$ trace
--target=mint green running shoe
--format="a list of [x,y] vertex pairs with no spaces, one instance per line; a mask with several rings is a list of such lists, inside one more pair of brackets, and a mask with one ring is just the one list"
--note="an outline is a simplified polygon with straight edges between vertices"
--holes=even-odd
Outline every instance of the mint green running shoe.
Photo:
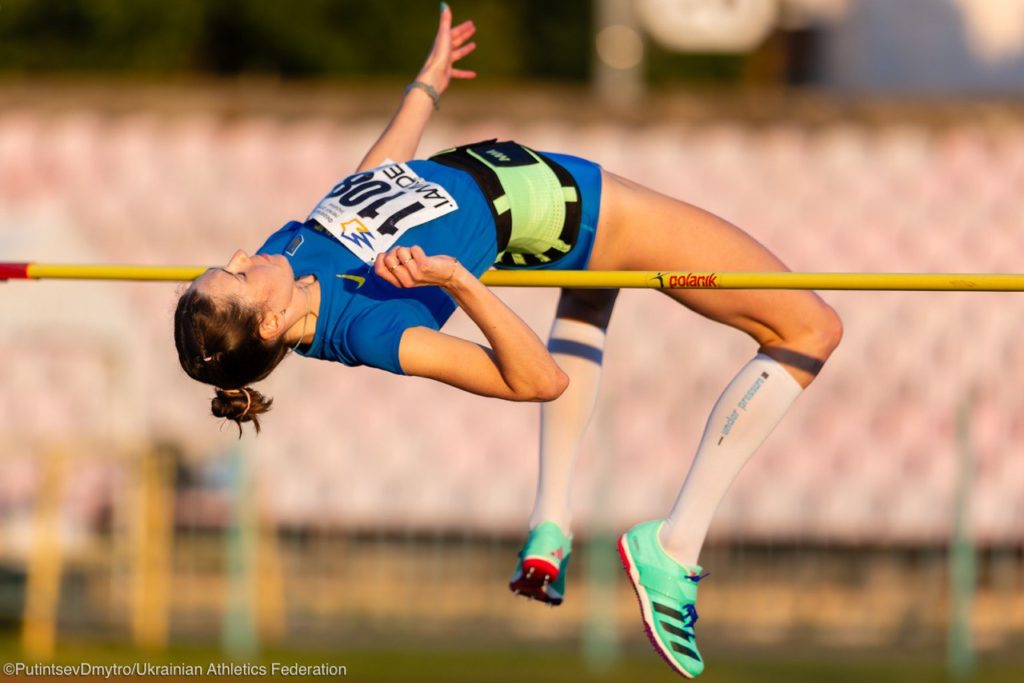
[[663,520],[656,520],[637,525],[623,535],[618,542],[619,554],[637,595],[647,635],[657,652],[680,674],[691,679],[702,673],[704,665],[695,640],[694,626],[698,618],[695,606],[697,595],[697,583],[704,577],[699,566],[688,567],[680,564],[667,555],[661,544],[658,536]]
[[544,522],[530,531],[528,539],[518,555],[519,559],[509,586],[510,590],[517,594],[556,606],[562,603],[565,593],[567,569],[571,553],[571,537],[565,535],[556,523]]

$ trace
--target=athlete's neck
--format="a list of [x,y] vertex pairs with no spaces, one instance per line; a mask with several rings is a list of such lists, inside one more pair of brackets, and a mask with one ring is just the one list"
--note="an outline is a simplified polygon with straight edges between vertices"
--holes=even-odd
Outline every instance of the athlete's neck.
[[320,306],[320,284],[314,276],[308,275],[296,280],[297,296],[299,300],[298,310],[305,311],[288,330],[284,340],[285,344],[292,346],[301,346],[311,344],[315,337],[316,329]]

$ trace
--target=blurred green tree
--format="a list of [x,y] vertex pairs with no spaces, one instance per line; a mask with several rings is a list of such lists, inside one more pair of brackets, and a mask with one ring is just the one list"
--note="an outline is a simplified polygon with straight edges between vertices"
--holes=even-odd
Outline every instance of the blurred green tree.
[[[27,74],[50,73],[121,74],[147,76],[264,74],[292,78],[407,78],[424,57],[437,25],[437,0],[119,0],[1,0],[0,5],[0,73]],[[589,75],[592,50],[593,0],[454,0],[455,21],[472,18],[479,28],[479,49],[466,63],[491,79],[521,79],[585,82]],[[740,80],[745,57],[670,54],[649,44],[648,71],[653,82],[692,81],[731,83]]]

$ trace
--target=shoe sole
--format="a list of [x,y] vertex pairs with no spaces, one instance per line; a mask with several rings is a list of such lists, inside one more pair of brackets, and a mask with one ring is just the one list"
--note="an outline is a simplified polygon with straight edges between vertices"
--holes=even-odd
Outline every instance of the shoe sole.
[[548,586],[558,578],[558,568],[546,560],[537,558],[527,558],[522,565],[523,576],[519,579],[509,582],[509,589],[519,595],[555,606],[560,605],[564,599],[551,595],[548,591]]
[[666,654],[668,650],[657,635],[654,625],[653,616],[648,610],[647,605],[650,601],[646,591],[640,583],[638,571],[629,552],[627,538],[625,534],[618,541],[618,550],[621,561],[631,583],[639,603],[646,633],[654,649],[666,662],[675,671],[684,677],[690,679],[694,678],[693,674],[686,672],[673,658]]

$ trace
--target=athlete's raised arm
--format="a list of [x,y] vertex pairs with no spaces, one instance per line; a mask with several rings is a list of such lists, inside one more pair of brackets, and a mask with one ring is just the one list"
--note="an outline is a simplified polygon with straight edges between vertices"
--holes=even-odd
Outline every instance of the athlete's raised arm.
[[477,48],[475,42],[469,42],[476,30],[472,21],[466,21],[452,28],[452,10],[443,2],[438,29],[432,49],[414,82],[407,88],[398,110],[376,142],[363,159],[356,171],[361,171],[378,166],[386,159],[403,162],[414,158],[424,129],[437,103],[437,99],[447,88],[451,78],[464,79],[475,78],[476,72],[454,68],[454,64]]
[[427,256],[419,246],[408,248],[403,246],[377,256],[375,267],[376,274],[397,287],[442,286],[481,330],[491,345],[491,349],[424,327],[412,327],[404,332],[399,347],[399,363],[406,374],[431,378],[476,394],[518,401],[544,401],[556,399],[568,385],[568,378],[555,362],[543,343],[527,325],[470,272],[449,256]]

